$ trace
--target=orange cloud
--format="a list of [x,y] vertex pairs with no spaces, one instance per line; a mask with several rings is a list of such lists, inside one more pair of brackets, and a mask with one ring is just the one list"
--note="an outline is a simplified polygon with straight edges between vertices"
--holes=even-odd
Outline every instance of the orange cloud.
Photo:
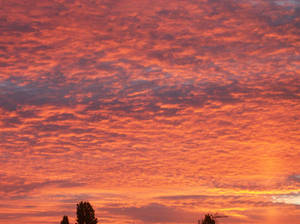
[[299,59],[299,5],[296,1],[262,0],[248,1],[220,0],[112,1],[73,0],[21,1],[12,0],[1,3],[0,18],[0,185],[0,223],[17,222],[21,224],[32,223],[57,223],[63,215],[69,215],[73,223],[75,206],[79,200],[90,200],[95,207],[102,223],[134,222],[139,223],[196,223],[198,218],[206,212],[216,212],[230,216],[223,223],[280,223],[282,219],[294,222],[299,219],[299,125],[300,100]]

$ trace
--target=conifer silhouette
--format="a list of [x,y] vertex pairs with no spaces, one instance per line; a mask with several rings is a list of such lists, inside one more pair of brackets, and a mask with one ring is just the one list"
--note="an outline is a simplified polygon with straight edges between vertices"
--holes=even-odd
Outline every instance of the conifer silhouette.
[[77,204],[77,224],[97,224],[98,221],[96,217],[95,219],[95,212],[90,203],[89,202],[85,202],[81,201],[81,202]]
[[69,224],[68,216],[63,216],[63,218],[60,224]]
[[214,220],[212,215],[208,214],[207,213],[201,223],[202,224],[215,224],[215,220]]

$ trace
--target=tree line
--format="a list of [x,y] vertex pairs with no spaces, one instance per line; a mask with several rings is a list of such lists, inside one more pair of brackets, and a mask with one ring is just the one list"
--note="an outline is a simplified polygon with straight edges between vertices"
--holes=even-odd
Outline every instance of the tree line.
[[[89,202],[87,202],[81,201],[81,202],[77,204],[77,213],[76,211],[77,219],[77,224],[97,224],[99,219],[95,218],[95,212],[93,208]],[[69,224],[68,216],[63,216],[63,220],[62,218],[61,224]]]
[[[81,202],[77,204],[77,212],[76,210],[77,220],[76,218],[77,223],[75,224],[96,224],[98,223],[98,219],[95,216],[95,212],[93,208],[89,202],[85,201],[81,201]],[[201,222],[201,224],[215,224],[215,220],[213,215],[209,214],[206,214],[204,218]],[[69,221],[68,216],[63,216],[62,221],[61,220],[60,224],[69,224]],[[200,224],[200,220],[199,219],[198,224]]]

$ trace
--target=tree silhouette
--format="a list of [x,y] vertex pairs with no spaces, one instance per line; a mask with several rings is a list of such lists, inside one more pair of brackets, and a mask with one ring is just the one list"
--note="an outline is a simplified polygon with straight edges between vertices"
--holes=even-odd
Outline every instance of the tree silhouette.
[[60,224],[69,224],[68,216],[63,216],[63,218]]
[[98,221],[96,217],[95,219],[95,212],[90,203],[89,202],[85,202],[81,201],[78,205],[77,203],[77,224],[97,224]]
[[210,214],[206,214],[204,219],[202,220],[201,224],[215,224],[215,220],[214,220],[212,215]]

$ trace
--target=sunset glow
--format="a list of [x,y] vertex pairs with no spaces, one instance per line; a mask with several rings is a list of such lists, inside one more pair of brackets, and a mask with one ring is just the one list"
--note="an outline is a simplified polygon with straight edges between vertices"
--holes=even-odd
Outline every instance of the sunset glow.
[[259,224],[300,223],[300,2],[290,0],[63,0],[0,0],[0,223],[37,224],[58,224],[63,215],[68,215],[71,223],[75,223],[76,203],[82,200],[89,201],[94,207],[100,224],[153,224],[158,223],[174,224],[181,223],[194,224],[208,212],[228,216],[218,220],[222,224]]

